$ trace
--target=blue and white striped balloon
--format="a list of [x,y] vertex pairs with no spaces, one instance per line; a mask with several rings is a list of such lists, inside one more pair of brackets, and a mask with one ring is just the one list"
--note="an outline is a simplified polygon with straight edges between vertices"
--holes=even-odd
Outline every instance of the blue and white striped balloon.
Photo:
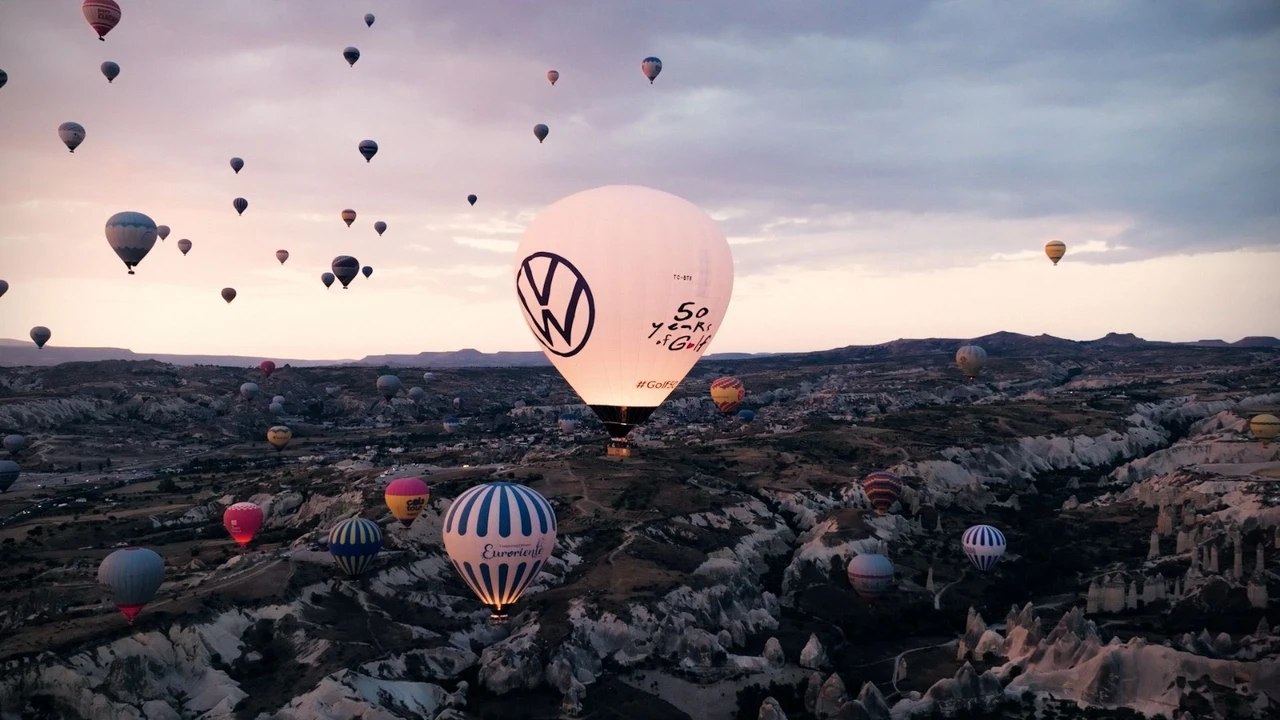
[[1006,538],[1000,530],[988,525],[977,525],[967,529],[962,536],[962,546],[965,553],[974,565],[983,572],[989,571],[1000,560],[1006,549]]
[[382,546],[383,540],[381,530],[377,524],[366,519],[354,518],[342,521],[333,527],[329,535],[328,542],[329,551],[338,565],[348,576],[355,577],[361,575],[371,567]]
[[444,518],[443,537],[446,552],[463,579],[482,602],[500,612],[504,606],[516,602],[537,575],[555,548],[557,524],[553,508],[541,494],[525,486],[507,482],[494,482],[480,485],[470,489],[454,500]]

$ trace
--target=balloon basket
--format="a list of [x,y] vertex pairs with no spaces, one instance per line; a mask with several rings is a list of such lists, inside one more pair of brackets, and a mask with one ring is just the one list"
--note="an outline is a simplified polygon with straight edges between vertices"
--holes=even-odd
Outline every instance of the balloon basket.
[[631,449],[629,443],[624,440],[614,440],[609,443],[607,447],[607,457],[627,458],[631,456]]
[[503,625],[507,622],[508,618],[507,614],[503,613],[494,613],[489,616],[488,622],[490,626],[499,626]]

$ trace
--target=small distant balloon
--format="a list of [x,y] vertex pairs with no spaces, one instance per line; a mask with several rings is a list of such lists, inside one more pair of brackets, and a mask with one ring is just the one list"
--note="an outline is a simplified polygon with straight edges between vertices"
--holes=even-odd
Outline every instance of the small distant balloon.
[[289,427],[281,425],[271,427],[267,433],[267,440],[279,453],[288,445],[292,438],[292,433]]
[[549,133],[549,129],[547,125],[543,124],[538,124],[534,126],[533,132],[540,144],[545,140]]
[[286,402],[286,398],[282,395],[275,395],[272,399],[272,403],[279,404],[283,406]]
[[264,378],[270,378],[276,368],[276,363],[270,360],[265,360],[260,363],[258,367]]
[[372,13],[368,13],[364,15],[364,21],[369,28],[375,23],[375,17]]
[[125,265],[130,275],[134,275],[134,268],[143,260],[153,247],[157,236],[157,226],[148,215],[132,211],[125,211],[113,215],[107,220],[104,232],[109,245]]
[[192,242],[188,239],[180,239],[177,244],[178,249],[181,251],[184,256],[191,250],[192,246]]
[[467,200],[472,207],[477,202],[478,198],[475,194],[471,194],[467,196]]
[[410,527],[426,506],[430,496],[430,489],[420,478],[399,478],[390,482],[384,492],[384,501],[393,515],[405,528]]
[[233,201],[233,207],[237,212],[241,216],[248,206],[247,200],[243,198],[235,198]]
[[416,403],[423,401],[428,396],[423,388],[414,385],[408,392],[409,398]]
[[344,59],[346,59],[350,66],[354,66],[355,62],[360,58],[360,51],[356,48],[350,46],[344,49],[343,54]]
[[373,272],[373,268],[370,266],[365,266],[360,269],[365,278],[369,278]]
[[381,237],[387,228],[387,224],[383,221],[376,221],[374,224],[374,228],[378,235]]
[[398,394],[402,387],[402,382],[396,375],[384,375],[377,378],[376,383],[376,388],[379,395],[389,402]]
[[251,502],[241,502],[229,506],[224,512],[223,519],[224,527],[236,542],[243,548],[251,541],[263,524],[264,514],[261,507]]
[[336,563],[348,576],[355,577],[361,575],[371,567],[382,547],[383,541],[381,530],[376,523],[362,518],[352,518],[340,522],[332,528],[328,540],[328,548]]
[[82,13],[85,19],[99,37],[100,41],[105,41],[105,36],[119,23],[122,14],[119,5],[113,0],[84,0],[82,4]]
[[228,287],[221,290],[221,296],[229,305],[234,300],[237,295],[237,291],[233,288]]
[[457,431],[460,425],[460,420],[455,417],[446,417],[443,422],[443,428],[446,433],[453,433]]
[[352,256],[337,256],[331,263],[331,269],[334,277],[341,283],[344,291],[350,283],[360,273],[360,265],[357,259]]
[[97,583],[109,591],[112,601],[131,623],[147,603],[153,599],[164,579],[164,562],[162,557],[151,549],[139,547],[128,547],[114,551],[101,562],[97,574]]
[[571,432],[579,427],[580,423],[580,417],[575,413],[567,412],[560,415],[558,419],[558,424],[560,429],[565,432]]
[[15,462],[11,460],[0,460],[0,492],[6,492],[17,480],[21,474],[20,466]]
[[244,160],[238,157],[232,157],[230,160],[230,165],[235,173],[238,174],[240,170],[244,167]]
[[7,84],[8,76],[4,70],[0,70],[0,88]]
[[746,423],[752,422],[755,417],[754,411],[749,409],[743,409],[738,412],[736,416],[739,421]]
[[975,379],[987,362],[987,352],[979,346],[970,344],[961,347],[957,352],[955,359],[957,365],[972,383]]
[[892,587],[894,576],[894,567],[891,561],[883,555],[871,553],[861,553],[853,557],[847,567],[847,576],[856,593],[866,602],[873,602]]
[[893,504],[899,500],[903,489],[903,483],[900,477],[893,473],[885,471],[875,471],[866,476],[862,484],[864,492],[872,506],[880,516],[887,515]]
[[273,402],[268,405],[268,411],[274,415],[279,415],[283,414],[284,410],[283,403]]
[[31,329],[29,335],[32,340],[36,344],[38,349],[42,349],[51,337],[51,332],[47,327],[41,326],[36,326]]
[[352,209],[345,209],[340,214],[341,218],[349,228],[353,224],[358,214]]
[[1059,240],[1052,240],[1046,243],[1044,249],[1047,256],[1052,262],[1056,266],[1061,258],[1065,255],[1066,249],[1065,243]]
[[275,256],[279,262],[282,265],[286,262],[290,255],[289,251],[284,249],[276,250]]
[[1280,418],[1271,414],[1260,414],[1252,417],[1249,422],[1249,429],[1252,435],[1262,443],[1263,447],[1267,447],[1268,443],[1280,436]]
[[6,293],[9,288],[8,282],[0,279],[0,298]]
[[120,66],[116,63],[112,61],[106,61],[101,64],[100,69],[101,72],[106,78],[110,84],[120,73]]
[[358,146],[358,150],[368,163],[378,153],[378,145],[375,141],[366,139],[361,141]]
[[161,241],[166,239],[170,233],[170,228],[166,225],[157,225],[157,234]]
[[25,436],[17,434],[12,434],[4,437],[3,441],[3,445],[6,451],[15,456],[26,447],[27,440]]
[[327,288],[331,286],[335,280],[335,275],[331,272],[324,272],[321,276],[322,282]]
[[241,385],[239,389],[240,395],[247,401],[252,400],[259,393],[259,387],[256,383],[250,382],[246,382]]
[[60,139],[72,153],[82,143],[86,136],[85,128],[78,123],[69,121],[61,124],[58,128],[58,135]]
[[961,541],[963,550],[975,567],[984,572],[988,571],[993,568],[1005,552],[1007,543],[1004,534],[998,529],[988,525],[977,525],[969,528],[963,533]]
[[651,56],[645,58],[641,64],[641,68],[644,75],[652,84],[662,70],[662,61],[656,57]]
[[559,78],[561,74],[556,70],[552,69],[547,72],[546,76],[551,85],[554,86]]

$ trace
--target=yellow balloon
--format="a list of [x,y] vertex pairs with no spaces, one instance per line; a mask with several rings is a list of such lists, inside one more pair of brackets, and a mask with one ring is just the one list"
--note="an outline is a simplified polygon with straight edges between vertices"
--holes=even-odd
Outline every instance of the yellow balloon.
[[1262,441],[1265,447],[1267,442],[1274,439],[1280,435],[1280,418],[1270,414],[1259,414],[1250,419],[1249,426],[1250,430],[1254,437]]
[[423,511],[430,496],[430,488],[418,478],[400,478],[389,483],[384,494],[386,504],[394,517],[406,527],[411,526],[413,522]]
[[267,433],[267,439],[270,444],[275,447],[277,451],[283,450],[288,444],[292,437],[292,432],[287,426],[274,426],[269,429]]
[[1065,255],[1066,250],[1066,246],[1064,242],[1057,240],[1052,240],[1047,242],[1044,249],[1047,256],[1053,263],[1056,266],[1061,258]]

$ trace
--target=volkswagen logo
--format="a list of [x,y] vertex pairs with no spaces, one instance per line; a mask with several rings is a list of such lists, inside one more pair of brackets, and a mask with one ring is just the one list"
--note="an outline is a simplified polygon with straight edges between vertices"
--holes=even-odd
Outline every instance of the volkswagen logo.
[[582,350],[590,338],[594,327],[595,313],[594,299],[590,287],[580,271],[564,257],[548,252],[535,252],[524,259],[517,270],[516,285],[517,293],[526,315],[526,319],[535,336],[547,351],[561,357],[572,357]]

